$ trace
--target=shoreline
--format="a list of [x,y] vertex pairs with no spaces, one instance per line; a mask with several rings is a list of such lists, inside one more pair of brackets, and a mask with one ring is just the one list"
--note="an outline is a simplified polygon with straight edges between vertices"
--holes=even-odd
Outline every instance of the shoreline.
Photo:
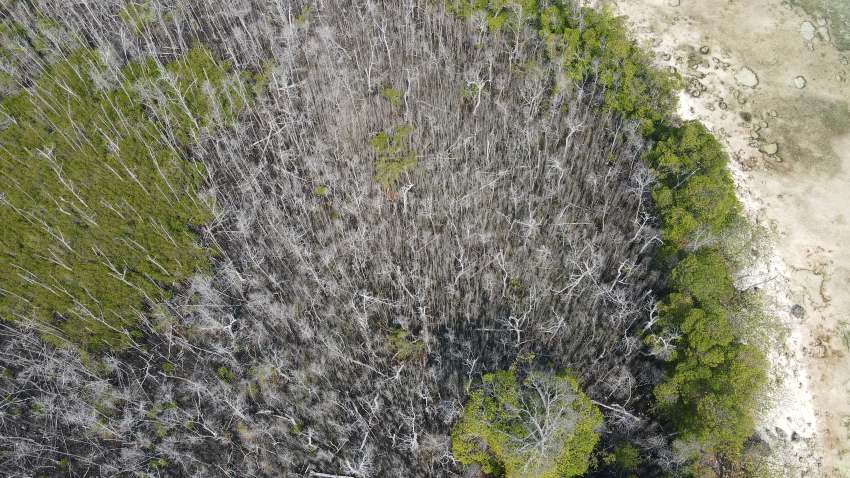
[[758,283],[764,294],[766,312],[771,313],[782,331],[781,341],[767,352],[771,367],[768,403],[759,414],[757,433],[770,446],[773,465],[783,471],[782,476],[850,477],[850,363],[841,343],[842,321],[850,308],[850,253],[840,247],[850,243],[850,232],[840,212],[850,209],[850,111],[841,110],[850,96],[846,71],[846,57],[832,47],[824,21],[785,6],[778,0],[756,0],[747,3],[686,0],[597,0],[588,3],[607,6],[618,15],[626,16],[638,43],[654,54],[657,66],[676,69],[686,82],[677,113],[684,120],[699,119],[727,149],[739,199],[750,222],[769,231],[770,250],[753,250],[755,265],[741,274],[751,286]]

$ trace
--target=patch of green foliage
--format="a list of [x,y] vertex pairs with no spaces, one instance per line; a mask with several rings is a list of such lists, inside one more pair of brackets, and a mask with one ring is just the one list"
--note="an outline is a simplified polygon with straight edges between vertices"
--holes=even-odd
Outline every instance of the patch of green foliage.
[[665,253],[686,247],[699,233],[716,235],[730,226],[740,213],[740,206],[735,195],[733,180],[726,166],[728,161],[727,157],[718,141],[698,122],[687,122],[677,128],[668,128],[658,134],[659,139],[645,159],[655,173],[659,183],[652,195],[662,223],[662,235],[666,245]]
[[479,465],[484,473],[496,476],[538,478],[565,478],[582,475],[588,470],[590,455],[599,440],[596,430],[602,423],[601,411],[579,389],[576,379],[565,372],[555,375],[531,371],[520,384],[513,369],[486,374],[482,378],[482,386],[471,393],[464,407],[463,414],[452,430],[452,454],[463,465]]
[[[603,455],[602,462],[608,466],[614,466],[621,472],[635,472],[640,465],[641,458],[639,449],[630,443],[620,443],[613,451]],[[630,474],[628,476],[634,476]]]
[[425,347],[422,341],[411,340],[407,331],[399,327],[392,330],[387,339],[387,343],[394,357],[400,361],[406,361],[415,358],[421,357],[425,352]]
[[309,5],[305,5],[295,19],[297,25],[302,26],[306,25],[309,21],[313,13],[312,9],[312,5],[307,4]]
[[489,31],[494,32],[498,31],[506,25],[510,25],[515,28],[521,28],[525,23],[534,21],[537,14],[538,8],[536,0],[448,0],[447,4],[449,11],[467,20],[474,15],[483,15]]
[[675,108],[676,97],[674,92],[680,85],[679,78],[652,67],[648,57],[630,37],[623,18],[614,16],[610,11],[579,7],[571,1],[546,2],[545,6],[533,0],[499,0],[495,1],[477,0],[454,0],[448,2],[449,10],[467,19],[475,14],[484,15],[489,30],[500,30],[506,22],[519,25],[528,24],[536,28],[545,45],[549,60],[560,64],[568,78],[579,84],[593,78],[605,88],[604,103],[606,107],[640,123],[644,132],[649,135]]
[[156,20],[156,14],[149,2],[141,3],[131,2],[119,12],[119,17],[129,26],[130,26],[135,34],[139,35],[143,32],[145,28]]
[[211,218],[210,205],[198,199],[197,192],[204,176],[203,166],[182,159],[178,149],[198,135],[199,129],[232,119],[243,104],[229,83],[229,65],[215,61],[208,50],[196,46],[178,60],[161,67],[152,58],[134,62],[122,68],[119,85],[113,89],[99,88],[93,78],[106,70],[95,50],[81,50],[48,68],[32,87],[0,101],[0,110],[13,120],[0,130],[0,177],[4,185],[0,207],[0,317],[16,320],[34,319],[54,336],[55,332],[88,350],[127,345],[123,330],[132,327],[145,307],[167,299],[171,285],[197,272],[207,270],[212,251],[198,244],[195,229]]
[[233,383],[236,379],[235,373],[225,366],[222,366],[218,368],[217,367],[216,372],[217,376],[222,380],[229,383]]
[[268,93],[271,84],[274,78],[274,74],[277,64],[272,61],[268,61],[263,64],[262,68],[253,75],[253,86],[252,90],[254,97],[260,97]]
[[167,459],[160,457],[159,458],[155,458],[148,461],[148,465],[151,469],[156,470],[162,470],[166,469],[169,465],[169,463]]
[[388,101],[393,107],[399,107],[402,102],[402,93],[398,90],[394,88],[390,87],[386,87],[381,89],[379,93],[381,97]]
[[372,137],[368,142],[377,155],[375,166],[375,180],[386,189],[391,189],[404,173],[416,166],[417,162],[416,153],[409,148],[409,137],[413,130],[411,126],[405,125],[395,127],[390,130],[380,132]]
[[757,348],[738,341],[725,310],[717,303],[696,300],[688,294],[672,293],[662,302],[661,315],[665,326],[678,328],[682,335],[682,346],[671,360],[672,368],[669,378],[655,389],[658,405],[664,412],[664,417],[675,425],[683,442],[696,442],[704,453],[720,453],[732,458],[739,454],[744,442],[752,432],[754,424],[753,413],[758,391],[765,381],[765,360]]

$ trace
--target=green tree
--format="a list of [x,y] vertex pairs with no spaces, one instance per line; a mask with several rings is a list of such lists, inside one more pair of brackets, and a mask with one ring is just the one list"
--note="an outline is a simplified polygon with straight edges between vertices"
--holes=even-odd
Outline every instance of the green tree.
[[728,158],[716,138],[699,121],[690,121],[683,123],[680,127],[668,128],[660,132],[658,141],[645,158],[654,169],[662,182],[672,188],[694,175],[712,175],[724,170],[728,162]]
[[737,294],[726,263],[718,251],[702,249],[685,257],[672,271],[669,285],[672,291],[659,306],[660,324],[681,333],[680,348],[670,357],[671,371],[667,379],[655,388],[655,395],[664,417],[680,432],[678,440],[697,444],[696,451],[733,458],[739,454],[746,438],[751,434],[754,424],[753,412],[758,394],[766,379],[766,364],[762,353],[755,347],[741,342],[730,322],[730,309]]
[[662,237],[675,250],[687,245],[699,230],[719,235],[740,214],[740,205],[735,195],[733,179],[726,168],[728,158],[717,140],[699,122],[688,122],[677,128],[670,128],[661,134],[661,139],[647,155],[646,160],[655,172],[659,185],[653,192],[653,198],[662,220]]
[[382,131],[370,138],[369,143],[376,155],[375,170],[375,178],[378,183],[388,190],[394,187],[403,174],[416,166],[418,161],[415,152],[409,149],[409,137],[414,129],[408,125],[399,125],[387,131]]
[[509,477],[552,478],[566,478],[581,475],[588,470],[590,454],[599,440],[596,430],[602,423],[602,416],[599,410],[579,389],[576,380],[566,372],[554,374],[531,371],[520,384],[513,370],[484,374],[481,387],[473,392],[465,405],[463,415],[452,431],[452,452],[459,462],[467,465],[478,464],[485,473]]
[[728,269],[728,265],[723,257],[716,249],[702,249],[694,253],[690,254],[675,266],[670,275],[669,282],[669,288],[686,293],[700,304],[711,306],[717,304],[728,303],[735,295],[733,280]]

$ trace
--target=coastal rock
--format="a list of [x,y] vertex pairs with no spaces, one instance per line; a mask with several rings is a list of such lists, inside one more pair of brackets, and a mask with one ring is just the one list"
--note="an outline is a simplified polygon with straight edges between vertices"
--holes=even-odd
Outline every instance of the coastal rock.
[[742,67],[735,75],[735,79],[738,84],[742,86],[753,88],[758,85],[759,82],[758,77],[754,71],[747,67]]
[[815,37],[817,30],[815,26],[809,21],[804,21],[800,26],[800,33],[804,40],[808,42],[812,41]]
[[778,144],[776,143],[771,143],[760,146],[760,150],[764,153],[770,155],[775,155],[778,151]]

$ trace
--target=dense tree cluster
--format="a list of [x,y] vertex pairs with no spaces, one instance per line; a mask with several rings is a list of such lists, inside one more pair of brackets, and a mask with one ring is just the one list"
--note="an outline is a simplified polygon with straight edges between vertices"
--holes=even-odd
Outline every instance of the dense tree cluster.
[[735,195],[733,179],[726,167],[728,160],[720,144],[699,122],[687,122],[680,127],[668,128],[662,133],[647,159],[658,179],[658,184],[653,192],[653,198],[662,223],[663,238],[665,243],[664,252],[670,256],[683,249],[694,250],[709,241],[731,225],[740,213],[740,206]]
[[724,467],[738,460],[745,441],[751,434],[754,424],[753,414],[759,392],[766,379],[764,357],[759,348],[746,342],[747,325],[740,309],[755,306],[750,293],[735,290],[731,264],[718,238],[741,221],[740,208],[727,165],[728,159],[717,140],[698,123],[690,122],[666,131],[646,158],[659,179],[653,194],[662,226],[662,236],[665,242],[658,260],[662,268],[669,270],[666,296],[658,308],[657,333],[646,337],[656,354],[671,363],[670,376],[654,391],[663,417],[675,426],[679,433],[676,444],[695,461],[695,474],[702,476],[721,473]]
[[12,185],[0,204],[2,273],[0,347],[0,473],[5,475],[274,476],[460,476],[500,471],[511,477],[684,473],[748,435],[747,414],[759,382],[758,353],[741,341],[734,312],[741,302],[716,239],[738,212],[720,147],[697,125],[670,126],[675,80],[652,69],[617,18],[564,1],[380,2],[227,1],[67,2],[37,0],[4,6],[0,122],[0,173]]

